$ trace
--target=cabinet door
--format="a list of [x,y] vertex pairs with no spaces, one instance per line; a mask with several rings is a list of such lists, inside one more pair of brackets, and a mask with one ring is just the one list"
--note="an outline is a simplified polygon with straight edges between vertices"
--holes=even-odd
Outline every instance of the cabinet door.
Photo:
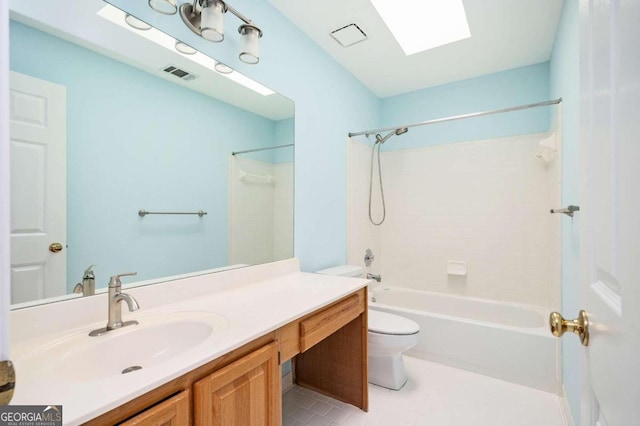
[[186,426],[190,425],[190,393],[188,390],[182,392],[175,396],[143,412],[121,424],[121,426]]
[[278,351],[276,343],[270,343],[230,364],[194,384],[194,424],[203,426],[220,425],[238,426],[279,425],[281,421],[281,382],[278,361]]

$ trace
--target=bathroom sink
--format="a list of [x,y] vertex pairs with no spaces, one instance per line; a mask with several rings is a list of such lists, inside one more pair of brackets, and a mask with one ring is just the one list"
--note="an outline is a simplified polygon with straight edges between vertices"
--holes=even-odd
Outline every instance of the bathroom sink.
[[99,380],[124,374],[133,374],[137,371],[165,362],[190,350],[205,342],[214,332],[228,327],[228,322],[224,316],[207,312],[180,312],[160,315],[137,317],[139,324],[111,331],[102,336],[90,337],[87,332],[58,340],[47,346],[38,349],[24,360],[46,374],[43,367],[70,382],[85,382]]

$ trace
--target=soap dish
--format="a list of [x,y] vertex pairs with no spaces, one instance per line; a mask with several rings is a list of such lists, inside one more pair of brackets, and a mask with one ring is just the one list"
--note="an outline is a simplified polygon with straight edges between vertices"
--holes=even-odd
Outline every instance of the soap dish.
[[447,274],[449,275],[466,276],[467,274],[467,263],[464,261],[448,261],[447,266]]

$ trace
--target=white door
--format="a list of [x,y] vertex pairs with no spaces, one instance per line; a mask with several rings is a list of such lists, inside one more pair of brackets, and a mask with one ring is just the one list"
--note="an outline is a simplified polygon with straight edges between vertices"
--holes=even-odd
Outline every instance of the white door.
[[[66,88],[62,86],[17,73],[10,72],[10,103],[9,107],[10,133],[11,241],[11,304],[63,295],[66,290]],[[62,251],[54,252],[48,247],[56,242],[62,246]]]
[[581,234],[581,289],[584,308],[589,313],[591,338],[586,349],[582,425],[619,426],[640,425],[640,24],[640,0],[581,0],[581,127],[580,148],[582,152],[582,198],[585,207],[581,210],[583,228]]

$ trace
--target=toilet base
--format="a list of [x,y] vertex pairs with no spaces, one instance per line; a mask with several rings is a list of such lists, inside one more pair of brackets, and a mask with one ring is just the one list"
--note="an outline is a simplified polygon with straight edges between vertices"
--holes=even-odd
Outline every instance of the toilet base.
[[376,356],[369,355],[368,360],[368,381],[372,384],[393,390],[399,390],[406,384],[407,380],[404,364],[401,353],[397,353],[392,355]]

